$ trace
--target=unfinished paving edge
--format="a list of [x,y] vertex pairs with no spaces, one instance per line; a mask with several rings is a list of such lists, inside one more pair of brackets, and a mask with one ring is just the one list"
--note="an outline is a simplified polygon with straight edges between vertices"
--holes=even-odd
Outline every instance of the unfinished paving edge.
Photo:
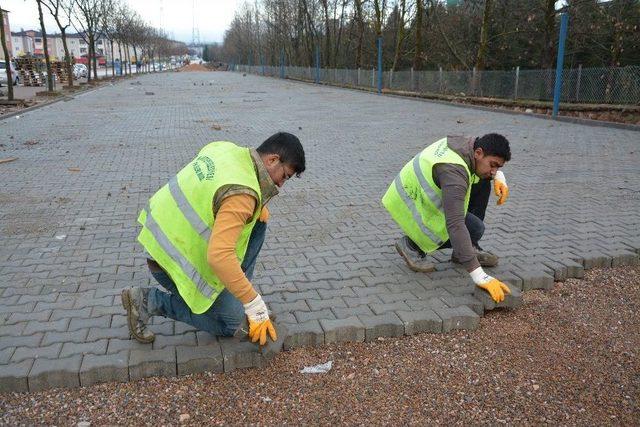
[[[278,323],[278,340],[261,349],[253,343],[237,338],[220,338],[202,346],[174,346],[151,352],[139,349],[123,350],[116,353],[103,355],[87,354],[58,359],[30,358],[11,365],[0,365],[0,392],[31,392],[60,387],[77,387],[112,381],[124,382],[151,376],[172,376],[193,374],[203,372],[230,372],[236,369],[264,367],[277,353],[300,347],[319,347],[330,343],[353,342],[370,342],[380,338],[428,333],[445,333],[456,329],[473,330],[478,327],[480,318],[486,311],[498,308],[516,308],[522,305],[522,293],[532,289],[551,289],[555,281],[562,281],[568,278],[582,278],[585,269],[640,264],[640,247],[634,250],[622,250],[598,252],[589,251],[569,262],[548,263],[544,266],[519,273],[516,277],[505,278],[512,292],[503,302],[496,304],[485,292],[475,289],[473,295],[441,297],[442,305],[431,309],[389,311],[381,314],[352,316],[345,319],[322,319],[296,323]],[[289,320],[284,314],[277,313],[279,317]]]

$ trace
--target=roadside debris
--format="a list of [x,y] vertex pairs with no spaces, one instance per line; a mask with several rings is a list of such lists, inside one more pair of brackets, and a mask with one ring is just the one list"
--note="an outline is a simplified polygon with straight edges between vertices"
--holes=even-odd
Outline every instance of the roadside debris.
[[76,167],[70,167],[69,166],[68,171],[73,172],[79,172],[82,170]]
[[0,164],[2,163],[6,163],[14,161],[18,159],[17,157],[10,157],[12,158],[8,158],[0,159]]
[[323,364],[316,365],[308,367],[305,366],[300,372],[300,373],[307,374],[312,374],[327,373],[332,367],[332,362],[330,359],[329,361]]

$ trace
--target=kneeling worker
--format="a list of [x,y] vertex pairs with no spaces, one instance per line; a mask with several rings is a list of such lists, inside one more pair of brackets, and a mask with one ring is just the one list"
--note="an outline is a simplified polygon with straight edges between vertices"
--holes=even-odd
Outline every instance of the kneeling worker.
[[499,196],[498,205],[504,203],[509,193],[503,173],[499,170],[511,157],[509,142],[504,136],[495,133],[476,138],[449,136],[431,144],[404,166],[383,197],[382,203],[406,235],[396,242],[396,248],[411,270],[422,272],[434,271],[435,267],[424,259],[426,254],[442,248],[453,248],[452,261],[463,265],[477,286],[486,290],[496,302],[504,301],[504,293],[510,293],[509,288],[503,283],[485,273],[481,266],[490,267],[495,266],[499,260],[496,256],[481,249],[478,243],[484,232],[484,217],[491,189],[491,182],[493,178],[495,194]]
[[248,322],[248,335],[252,342],[266,343],[267,335],[275,342],[276,334],[265,303],[250,282],[258,254],[264,241],[269,213],[265,205],[285,182],[294,175],[299,176],[305,169],[305,153],[297,136],[282,132],[270,137],[256,149],[241,147],[230,142],[214,142],[205,146],[196,157],[154,195],[140,214],[138,220],[142,226],[138,239],[145,249],[151,274],[164,289],[135,287],[122,291],[122,303],[127,312],[130,334],[142,343],[151,343],[156,336],[147,327],[150,316],[162,316],[181,321],[217,336],[231,336],[236,333],[245,315]]

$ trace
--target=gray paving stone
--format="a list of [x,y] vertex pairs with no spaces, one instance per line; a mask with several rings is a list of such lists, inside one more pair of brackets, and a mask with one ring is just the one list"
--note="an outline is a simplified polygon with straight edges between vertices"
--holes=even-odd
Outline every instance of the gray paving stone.
[[584,267],[582,263],[575,261],[571,259],[558,259],[558,261],[567,267],[567,278],[584,278]]
[[287,324],[288,334],[284,339],[284,349],[287,350],[300,347],[317,347],[325,344],[324,332],[318,320],[312,320],[307,322],[294,324]]
[[16,349],[16,347],[9,347],[2,350],[0,350],[0,365],[4,365],[9,363],[11,357]]
[[101,355],[106,354],[108,341],[107,339],[103,339],[97,341],[78,344],[79,343],[64,343],[59,357],[63,358],[69,356],[76,354],[80,354],[87,355],[85,354]]
[[359,316],[360,315],[374,315],[374,313],[369,306],[365,305],[358,305],[360,306],[355,306],[347,308],[333,308],[332,310],[335,315],[336,319],[345,319],[351,317],[355,315]]
[[40,332],[54,331],[58,332],[62,332],[67,331],[70,320],[69,318],[51,322],[47,322],[31,321],[27,322],[23,335],[29,335]]
[[373,303],[368,305],[375,314],[382,314],[391,311],[404,311],[410,309],[409,305],[405,302],[401,301],[399,301],[392,303]]
[[156,335],[156,338],[153,343],[153,350],[158,349],[170,346],[178,347],[189,346],[196,346],[197,344],[195,332],[188,332],[181,335]]
[[321,310],[327,308],[346,308],[347,306],[345,302],[342,298],[337,297],[333,298],[318,300],[308,300],[306,301],[312,312]]
[[335,319],[336,317],[330,309],[326,308],[325,309],[316,311],[306,312],[302,311],[298,311],[294,312],[296,319],[300,322],[305,322],[310,320],[329,319]]
[[27,392],[29,389],[27,377],[34,363],[35,359],[28,359],[18,363],[6,364],[0,365],[0,392]]
[[322,299],[328,299],[336,297],[356,297],[354,290],[350,288],[341,288],[337,289],[329,289],[331,290],[319,289],[318,292]]
[[470,308],[477,314],[481,317],[484,313],[484,306],[482,301],[477,298],[479,288],[475,287],[473,295],[443,297],[439,298],[450,308],[455,308],[461,306],[466,306]]
[[0,350],[3,350],[7,348],[31,347],[31,348],[39,346],[42,341],[44,333],[37,333],[31,335],[9,336],[4,337],[4,335],[0,341]]
[[129,378],[132,380],[152,376],[176,376],[176,351],[175,347],[165,347],[165,348],[151,351],[147,350],[131,350],[129,360]]
[[599,251],[591,251],[583,254],[584,262],[584,268],[589,269],[599,267],[610,267],[612,261],[611,257],[603,252]]
[[370,316],[358,316],[365,329],[365,342],[371,342],[375,340],[379,337],[395,337],[402,336],[405,331],[404,322],[394,313],[390,312],[385,314]]
[[129,351],[123,350],[119,352],[111,354],[85,354],[82,360],[79,373],[80,385],[83,387],[99,383],[116,381],[119,382],[125,382],[129,380]]
[[79,373],[83,355],[75,355],[70,357],[52,360],[48,359],[36,359],[28,375],[28,384],[30,392],[60,387],[69,388],[80,387]]
[[324,332],[325,338],[325,344],[344,342],[360,342],[364,341],[365,335],[365,331],[363,323],[357,317],[353,316],[345,319],[339,319],[335,320],[327,319],[320,319],[320,324]]
[[112,354],[119,353],[123,350],[128,350],[126,351],[135,350],[148,351],[152,349],[152,344],[141,343],[133,339],[127,339],[112,338],[108,339],[107,354]]
[[54,343],[81,343],[85,342],[88,334],[89,329],[80,329],[75,331],[55,332],[46,332],[43,337],[41,345],[45,346]]
[[632,252],[627,250],[617,250],[609,253],[612,258],[611,264],[613,268],[614,267],[625,265],[637,265],[640,263],[640,259],[637,253]]
[[123,325],[122,326],[106,328],[90,328],[87,338],[87,341],[93,341],[105,338],[112,339],[110,338],[129,339],[130,335],[128,327],[129,326]]
[[549,274],[539,269],[538,270],[534,269],[527,270],[521,269],[514,273],[522,279],[522,284],[523,288],[522,290],[526,291],[534,289],[551,289],[554,284],[554,278]]
[[427,309],[416,311],[400,311],[396,312],[397,315],[401,320],[403,322],[406,335],[412,335],[423,332],[442,333],[442,320],[433,310]]
[[51,345],[35,347],[18,347],[14,352],[11,358],[10,363],[17,363],[27,359],[37,359],[41,358],[48,359],[56,359],[60,355],[61,349],[63,345],[62,343],[51,344]]
[[476,313],[467,306],[459,306],[461,307],[443,309],[439,308],[435,308],[434,311],[442,320],[442,332],[448,332],[452,330],[459,329],[473,330],[478,327],[480,318],[477,313]]
[[218,340],[219,341],[222,355],[224,372],[230,372],[237,369],[256,367],[262,367],[264,362],[258,345],[247,340],[229,337],[219,337]]
[[217,342],[206,346],[188,347],[177,347],[177,367],[178,375],[185,375],[202,372],[224,372],[224,364],[221,345]]

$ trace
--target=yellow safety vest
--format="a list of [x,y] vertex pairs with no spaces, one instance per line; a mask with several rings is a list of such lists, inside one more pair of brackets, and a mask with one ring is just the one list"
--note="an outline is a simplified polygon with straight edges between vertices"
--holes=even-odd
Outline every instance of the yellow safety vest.
[[405,234],[419,246],[421,250],[427,253],[434,251],[449,239],[444,212],[442,205],[442,191],[435,183],[433,179],[433,167],[438,164],[445,163],[462,165],[467,173],[470,183],[466,194],[464,206],[465,215],[468,209],[471,187],[479,179],[471,172],[463,159],[447,145],[447,138],[443,138],[427,147],[403,167],[386,192],[382,199],[382,203]]
[[150,255],[166,272],[174,282],[180,294],[193,313],[200,314],[208,310],[225,287],[212,271],[207,260],[208,243],[215,220],[213,213],[213,198],[220,187],[227,185],[241,185],[252,189],[260,197],[256,209],[250,222],[244,226],[236,247],[236,253],[240,263],[244,258],[251,233],[261,210],[262,196],[257,175],[249,148],[240,147],[230,142],[219,141],[211,143],[204,147],[195,159],[190,162],[165,185],[152,196],[146,208],[141,211],[137,221],[144,226],[138,236],[139,241]]

